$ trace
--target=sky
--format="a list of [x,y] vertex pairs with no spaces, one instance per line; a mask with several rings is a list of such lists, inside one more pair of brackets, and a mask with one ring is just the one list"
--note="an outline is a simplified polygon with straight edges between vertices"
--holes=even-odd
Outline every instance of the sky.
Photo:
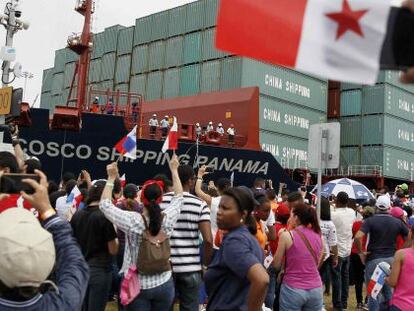
[[[39,95],[35,106],[39,106],[42,80],[42,71],[47,68],[53,67],[55,50],[65,47],[67,38],[70,34],[82,32],[83,16],[73,11],[77,0],[19,0],[21,5],[22,19],[30,22],[30,29],[18,32],[15,37],[14,44],[17,50],[17,61],[23,65],[23,70],[34,74],[34,78],[27,81],[25,98],[31,105],[38,93]],[[93,32],[97,33],[112,25],[120,24],[126,26],[134,25],[136,18],[148,15],[192,2],[195,0],[96,0],[96,10],[94,17]],[[14,87],[23,86],[25,81],[21,78],[15,80]],[[0,28],[0,35],[4,43],[6,33],[4,28]],[[0,10],[2,11],[7,1],[0,0]],[[393,5],[397,5],[402,0],[392,0]]]

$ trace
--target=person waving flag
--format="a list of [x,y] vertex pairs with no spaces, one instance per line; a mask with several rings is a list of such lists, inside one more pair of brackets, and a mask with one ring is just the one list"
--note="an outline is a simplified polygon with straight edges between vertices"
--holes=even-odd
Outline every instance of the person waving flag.
[[176,117],[173,117],[173,124],[170,130],[162,148],[162,152],[164,153],[168,150],[177,150],[178,146],[178,128],[177,121]]
[[135,126],[130,133],[129,133],[124,137],[115,145],[115,149],[123,156],[134,160],[136,159],[136,146],[137,148],[136,139],[136,134],[137,126]]

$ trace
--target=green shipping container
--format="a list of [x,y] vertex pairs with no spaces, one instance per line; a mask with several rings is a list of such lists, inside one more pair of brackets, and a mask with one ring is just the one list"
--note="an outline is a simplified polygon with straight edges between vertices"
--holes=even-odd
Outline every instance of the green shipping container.
[[100,82],[99,86],[100,90],[106,91],[107,90],[113,91],[114,87],[114,81],[112,80],[106,80],[108,81],[104,81]]
[[134,46],[135,46],[151,42],[151,37],[153,26],[152,17],[154,16],[150,15],[136,20],[134,38]]
[[145,97],[146,101],[149,101],[161,99],[162,92],[163,72],[161,71],[155,71],[157,72],[152,72],[148,74],[147,84],[146,91],[146,95]]
[[79,59],[79,55],[74,52],[68,48],[66,48],[66,64],[68,63],[77,62]]
[[131,55],[122,55],[124,56],[119,56],[117,59],[116,70],[115,77],[115,81],[117,84],[129,82],[130,77],[131,73]]
[[138,46],[134,47],[133,51],[132,60],[132,75],[138,74],[141,73],[148,72],[149,49],[148,45],[140,45],[142,46]]
[[[58,94],[56,95],[52,95],[50,99],[50,109],[53,110],[54,108],[55,107],[59,105],[64,105],[66,103],[63,99],[63,98],[62,94]],[[53,111],[49,111],[50,113]]]
[[43,93],[50,92],[52,89],[53,78],[54,72],[54,68],[51,68],[43,70],[42,83],[42,87],[41,92]]
[[151,41],[155,41],[169,37],[168,36],[169,14],[169,13],[168,9],[167,11],[163,11],[152,15],[153,17],[152,22],[152,26]]
[[226,56],[227,54],[216,49],[215,46],[215,38],[216,28],[212,28],[204,31],[203,30],[202,37],[203,46],[202,51],[202,57],[203,61],[214,59],[222,58]]
[[205,28],[207,28],[212,27],[216,25],[218,9],[219,0],[205,0],[205,11],[204,22]]
[[[123,83],[121,84],[115,85],[114,90],[115,91],[125,92],[129,92],[129,83]],[[120,96],[119,99],[119,105],[126,105],[128,100],[128,97],[124,96]],[[116,100],[115,98],[115,104],[116,102],[117,98]]]
[[399,71],[385,70],[381,70],[377,80],[377,83],[388,83],[408,91],[412,93],[414,93],[414,86],[411,84],[406,84],[400,83],[399,79],[400,77],[400,73]]
[[119,32],[117,48],[117,55],[131,54],[132,52],[133,43],[133,39],[135,28],[134,26],[120,30]]
[[312,109],[324,112],[327,112],[327,81],[311,76],[283,67],[274,66],[245,58],[241,61],[243,63],[241,87],[256,86],[260,87],[260,93],[300,105]]
[[64,72],[65,68],[66,60],[66,49],[64,48],[55,51],[54,68],[55,73],[57,73]]
[[265,131],[260,131],[259,136],[260,144],[263,151],[271,153],[282,166],[282,167],[291,169],[298,168],[306,168],[308,165],[308,141],[304,139],[295,138],[288,136],[280,134],[273,133]]
[[203,29],[204,25],[204,23],[205,1],[196,1],[186,5],[186,32],[191,32]]
[[363,117],[362,132],[362,145],[387,145],[407,150],[414,151],[414,124],[410,122],[401,120],[401,119],[387,115],[373,115]]
[[184,54],[183,58],[184,64],[199,63],[202,59],[201,54],[202,56],[202,47],[201,32],[197,32],[186,35],[184,39]]
[[180,73],[181,69],[177,68],[173,68],[165,71],[164,75],[163,88],[163,97],[164,99],[177,97],[179,96],[180,88]]
[[[145,95],[146,91],[147,74],[143,74],[139,75],[136,75],[131,77],[130,84],[130,92],[139,94],[143,96]],[[145,98],[144,98],[145,100],[147,99]]]
[[409,121],[414,122],[414,95],[400,88],[388,84],[379,85],[370,87],[364,87],[362,92],[363,96],[362,113],[365,114],[389,114]]
[[183,34],[187,31],[185,29],[186,23],[186,6],[180,6],[169,10],[169,17],[168,32],[168,36],[171,37]]
[[91,55],[91,59],[95,59],[100,58],[104,55],[105,46],[104,41],[105,43],[105,36],[104,32],[99,32],[101,33],[94,34],[93,37],[93,47]]
[[406,151],[400,149],[394,148],[387,146],[377,146],[373,147],[364,147],[362,150],[362,165],[378,165],[382,167],[384,177],[406,180],[412,180],[414,171],[414,160],[412,152]]
[[61,95],[62,93],[64,81],[64,73],[56,73],[53,75],[52,88],[51,95],[55,96],[57,95]]
[[361,165],[361,147],[341,147],[340,152],[340,169],[341,173],[346,173],[349,166],[356,165]]
[[164,69],[165,63],[165,47],[166,49],[165,41],[161,40],[163,41],[160,41],[154,42],[149,45],[149,70],[151,71]]
[[[64,88],[68,88],[71,86],[74,75],[76,64],[77,63],[74,62],[66,64],[65,68],[64,79]],[[75,87],[77,84],[77,79],[75,79],[74,84]]]
[[106,54],[102,57],[101,78],[103,80],[113,80],[114,78],[115,71],[116,53],[114,52],[112,53]]
[[313,124],[327,121],[324,113],[319,112],[294,105],[286,103],[286,102],[272,98],[268,96],[260,95],[259,101],[260,103],[259,126],[261,130],[288,135],[305,139],[308,139],[309,135],[309,127]]
[[221,74],[220,89],[223,90],[238,88],[241,86],[242,64],[242,58],[233,57],[231,58],[226,58],[221,61]]
[[119,25],[115,25],[105,29],[104,34],[104,54],[108,53],[115,52],[117,51],[118,37],[120,30],[126,28],[123,26]]
[[166,43],[166,52],[165,67],[168,68],[181,66],[183,63],[183,49],[184,37],[182,36],[179,36],[168,39]]
[[201,93],[214,92],[219,90],[220,88],[220,72],[221,74],[220,65],[221,65],[219,60],[214,60],[216,61],[211,61],[205,62],[202,64],[201,71]]
[[362,137],[362,123],[361,125],[362,120],[361,116],[356,116],[358,117],[351,117],[341,118],[340,122],[341,128],[341,146],[357,146],[361,145],[362,141],[361,139]]
[[363,86],[361,84],[345,83],[341,83],[341,91],[346,91],[351,90],[362,89]]
[[197,64],[196,65],[192,65],[188,66],[182,68],[180,80],[180,96],[188,96],[198,94],[200,91],[200,66],[201,65]]
[[100,82],[101,80],[101,70],[102,62],[100,58],[95,59],[91,60],[89,70],[89,82]]
[[51,96],[52,98],[51,92],[44,92],[41,94],[40,107],[40,108],[47,109],[51,109]]
[[347,90],[349,91],[345,91],[341,92],[340,105],[340,115],[343,116],[352,116],[361,115],[362,97],[362,90]]

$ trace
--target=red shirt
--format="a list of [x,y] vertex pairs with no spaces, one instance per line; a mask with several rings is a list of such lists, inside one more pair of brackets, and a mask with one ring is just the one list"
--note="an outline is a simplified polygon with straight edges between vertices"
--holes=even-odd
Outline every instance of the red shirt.
[[282,224],[278,222],[276,222],[274,226],[275,227],[276,235],[276,240],[270,241],[269,242],[270,249],[272,254],[275,255],[278,245],[279,234],[280,230],[287,229],[287,225]]
[[[20,197],[20,194],[11,194],[8,198],[1,201],[0,202],[0,213],[9,208],[14,208],[18,206],[17,200],[18,201]],[[23,201],[23,207],[26,209],[30,210],[32,207],[30,203],[26,201]]]
[[[360,229],[361,227],[363,222],[360,220],[354,222],[352,230],[353,234],[353,236],[354,238],[356,234]],[[351,252],[354,254],[358,254],[359,252],[357,246],[355,242],[353,242],[352,248]],[[366,251],[366,248],[367,236],[365,235],[362,240],[362,247],[363,251]]]

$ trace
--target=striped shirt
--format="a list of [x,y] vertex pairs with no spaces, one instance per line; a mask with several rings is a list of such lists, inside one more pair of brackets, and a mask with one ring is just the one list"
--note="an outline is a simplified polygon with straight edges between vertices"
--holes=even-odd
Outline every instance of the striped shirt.
[[[171,260],[174,273],[198,272],[202,270],[200,256],[199,224],[205,221],[210,222],[210,210],[206,202],[187,192],[183,192],[184,199],[180,214],[176,223],[170,240],[171,246]],[[168,193],[164,195],[162,203],[160,205],[162,210],[166,208],[170,205],[170,203],[174,193]]]
[[[114,206],[110,200],[104,200],[100,202],[100,209],[108,220],[112,222],[117,228],[126,234],[124,257],[124,261],[120,273],[126,274],[129,268],[132,264],[136,264],[138,256],[139,247],[142,240],[142,236],[145,230],[145,225],[140,213],[122,210]],[[171,193],[170,204],[163,210],[164,216],[162,224],[162,229],[170,238],[182,206],[183,199],[182,195],[175,196]],[[147,275],[138,274],[142,289],[149,289],[157,287],[165,283],[170,279],[172,275],[171,271],[167,271],[159,274]]]

